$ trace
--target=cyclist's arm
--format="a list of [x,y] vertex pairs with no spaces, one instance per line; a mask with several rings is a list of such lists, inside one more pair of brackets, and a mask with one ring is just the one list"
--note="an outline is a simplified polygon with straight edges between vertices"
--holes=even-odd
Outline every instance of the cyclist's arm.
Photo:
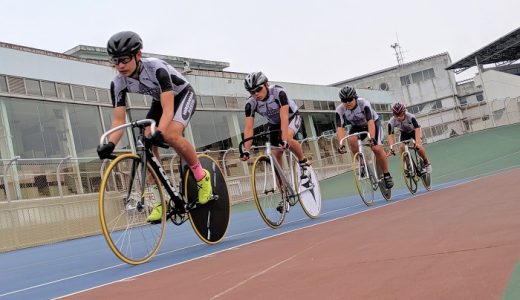
[[160,68],[156,72],[156,76],[159,83],[161,89],[160,100],[163,112],[162,113],[157,129],[162,132],[166,131],[168,125],[173,118],[174,112],[174,101],[173,84],[170,76],[166,69]]
[[[244,135],[244,139],[246,139],[252,136],[253,136],[254,130],[254,117],[253,117],[250,116],[245,118],[245,124]],[[244,144],[245,148],[245,151],[249,151],[251,147],[253,141],[251,139]]]
[[373,119],[372,118],[372,114],[371,109],[369,106],[365,106],[364,109],[365,118],[366,118],[368,125],[368,131],[371,137],[374,138],[375,138],[375,123]]
[[[114,107],[112,112],[113,116],[112,124],[111,128],[114,128],[125,123],[126,115],[126,106],[117,106],[119,107]],[[118,130],[109,135],[108,141],[114,143],[116,146],[124,133],[124,130]]]
[[416,119],[417,118],[412,118],[412,124],[414,127],[416,140],[416,144],[417,146],[421,146],[422,145],[421,136],[422,133],[421,128]]
[[[393,126],[389,123],[388,124],[388,141],[389,145],[391,145],[395,143],[395,139],[394,130]],[[391,149],[389,150],[394,150],[392,149]]]
[[337,111],[336,114],[336,118],[337,138],[339,143],[345,136],[345,129],[343,126],[343,120],[339,113]]
[[280,91],[279,95],[280,105],[280,121],[281,119],[282,140],[287,141],[289,137],[288,128],[289,120],[288,122],[289,116],[289,111],[288,98],[285,92],[284,91]]

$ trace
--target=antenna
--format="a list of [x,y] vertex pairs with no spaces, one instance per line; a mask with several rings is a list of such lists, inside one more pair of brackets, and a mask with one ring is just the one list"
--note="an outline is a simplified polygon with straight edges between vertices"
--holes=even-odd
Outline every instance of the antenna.
[[397,42],[389,46],[392,47],[394,49],[398,65],[400,66],[401,65],[404,63],[404,58],[402,53],[402,49],[400,45],[399,46],[399,42],[398,37],[396,32],[396,36]]

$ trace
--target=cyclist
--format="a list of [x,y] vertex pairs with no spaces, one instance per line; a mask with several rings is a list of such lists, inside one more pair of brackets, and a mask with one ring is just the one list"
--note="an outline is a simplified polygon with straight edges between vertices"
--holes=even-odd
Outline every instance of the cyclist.
[[[362,98],[358,98],[356,90],[352,87],[345,85],[338,94],[342,103],[336,108],[336,115],[337,137],[339,141],[345,137],[345,130],[344,126],[351,125],[349,134],[365,131],[369,131],[371,138],[371,148],[375,155],[377,163],[382,169],[385,186],[389,189],[393,187],[393,180],[388,169],[388,163],[385,150],[382,145],[383,141],[383,129],[378,115],[371,107],[370,102]],[[347,139],[350,147],[354,154],[358,152],[358,136],[353,136]],[[342,154],[348,152],[344,144],[337,151]],[[363,140],[367,136],[361,136]]]
[[[298,131],[301,125],[302,120],[295,102],[288,97],[285,91],[281,86],[275,85],[269,85],[267,77],[261,72],[254,72],[247,75],[244,82],[245,89],[252,95],[248,99],[245,106],[245,119],[244,140],[254,135],[254,122],[255,112],[267,118],[269,130],[281,130],[270,134],[270,142],[274,145],[279,145],[281,148],[288,149],[294,153],[299,160],[299,164],[302,169],[303,178],[305,178],[305,174],[306,169],[311,163],[307,159],[299,142],[294,139],[294,136]],[[249,158],[252,141],[245,142],[245,150],[241,159],[246,162]],[[272,152],[280,163],[281,161],[283,152],[277,149]]]
[[[198,184],[198,200],[200,204],[205,204],[212,197],[212,189],[210,177],[210,173],[202,167],[197,157],[194,147],[183,137],[183,133],[196,108],[195,92],[189,82],[173,67],[160,59],[152,58],[143,58],[141,50],[143,43],[139,35],[130,31],[125,31],[114,34],[107,43],[107,52],[110,57],[110,61],[119,74],[111,82],[110,91],[113,107],[113,115],[112,128],[125,123],[126,113],[126,99],[127,93],[136,93],[150,95],[153,99],[151,106],[146,118],[153,119],[157,122],[157,129],[152,136],[148,127],[146,133],[152,143],[154,154],[158,155],[157,145],[168,144],[187,162]],[[109,158],[115,147],[123,135],[123,131],[118,131],[111,134],[108,139],[108,143],[99,145],[97,149],[98,154],[101,159]],[[161,220],[162,208],[158,203],[148,217],[147,221],[156,222]]]
[[[424,171],[431,173],[432,169],[431,164],[427,157],[425,149],[421,141],[421,128],[414,115],[406,111],[406,105],[403,103],[394,103],[391,107],[393,116],[388,123],[388,140],[390,145],[395,143],[394,129],[397,128],[400,130],[400,141],[407,140],[413,138],[419,155],[424,160]],[[389,156],[395,154],[394,150],[390,149],[386,156]],[[400,151],[404,152],[404,145],[400,144]]]

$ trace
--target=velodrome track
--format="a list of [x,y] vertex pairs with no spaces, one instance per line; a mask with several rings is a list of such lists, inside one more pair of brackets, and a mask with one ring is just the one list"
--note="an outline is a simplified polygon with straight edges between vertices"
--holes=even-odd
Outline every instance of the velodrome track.
[[[307,299],[319,297],[334,299],[498,299],[518,296],[515,266],[520,258],[520,203],[517,196],[520,191],[520,142],[510,143],[520,126],[511,126],[455,139],[444,143],[434,143],[427,148],[434,163],[434,190],[412,197],[399,184],[394,191],[393,201],[387,203],[380,197],[373,207],[367,209],[347,185],[353,179],[347,174],[324,181],[322,187],[325,200],[322,215],[316,220],[309,220],[297,206],[291,210],[285,224],[277,230],[267,228],[253,207],[234,207],[228,234],[220,244],[209,246],[201,243],[188,224],[178,227],[170,226],[159,254],[146,265],[132,266],[121,263],[109,250],[102,236],[97,236],[0,254],[0,299],[45,299],[58,297],[124,299],[152,297],[187,299],[241,299],[282,298]],[[507,145],[494,152],[494,159],[487,159],[483,142],[490,137]],[[475,155],[482,157],[474,161],[471,152],[460,153],[452,149],[470,144],[471,140],[481,146]],[[459,155],[466,155],[457,168],[448,164]],[[392,168],[396,182],[402,182],[394,162]],[[352,195],[338,197],[340,193]]]

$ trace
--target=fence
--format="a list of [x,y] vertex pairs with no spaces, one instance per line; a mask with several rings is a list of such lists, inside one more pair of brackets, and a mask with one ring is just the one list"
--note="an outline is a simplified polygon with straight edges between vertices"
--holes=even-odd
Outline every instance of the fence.
[[[69,157],[53,159],[23,159],[15,157],[7,160],[1,160],[0,175],[0,252],[100,233],[97,204],[101,175],[105,165],[97,158],[75,158]],[[423,130],[423,137],[428,143],[458,135],[498,126],[506,125],[520,122],[520,97],[481,103],[467,106],[436,110],[416,115]],[[238,150],[233,148],[221,151],[209,151],[203,152],[217,160],[226,177],[232,204],[252,200],[249,172],[255,157],[263,152],[261,147],[252,150],[252,158],[246,163],[240,160]],[[334,134],[300,140],[306,156],[312,157],[312,163],[320,180],[351,170],[351,155],[337,155],[338,141]],[[179,177],[179,157],[174,154],[162,154],[161,159],[164,170],[178,183]]]

